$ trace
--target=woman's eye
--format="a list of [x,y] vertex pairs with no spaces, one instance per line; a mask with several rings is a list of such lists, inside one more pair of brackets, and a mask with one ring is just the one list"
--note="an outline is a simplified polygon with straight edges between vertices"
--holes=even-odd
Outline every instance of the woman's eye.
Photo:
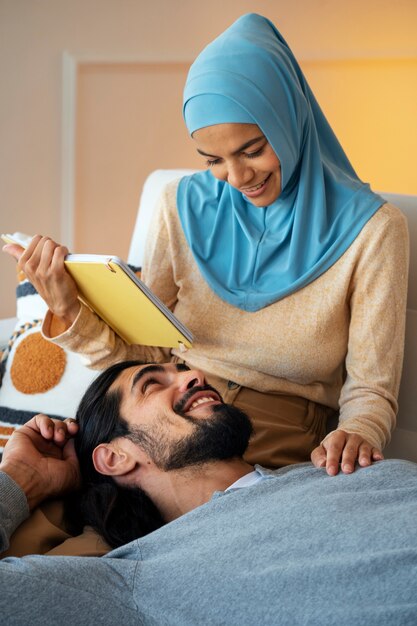
[[262,146],[262,147],[255,151],[254,152],[246,153],[246,157],[250,159],[255,158],[261,156],[264,150],[265,146]]
[[211,167],[218,164],[220,161],[220,159],[210,159],[206,160],[206,165],[207,167]]

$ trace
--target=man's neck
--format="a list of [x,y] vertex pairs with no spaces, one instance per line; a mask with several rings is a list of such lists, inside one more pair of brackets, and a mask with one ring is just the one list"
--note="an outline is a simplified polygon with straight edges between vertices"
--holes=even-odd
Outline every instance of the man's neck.
[[191,466],[183,469],[165,472],[161,470],[150,472],[143,478],[141,486],[151,498],[167,522],[171,521],[209,501],[215,491],[223,491],[240,478],[253,471],[253,467],[239,458],[225,461],[217,461],[195,466]]

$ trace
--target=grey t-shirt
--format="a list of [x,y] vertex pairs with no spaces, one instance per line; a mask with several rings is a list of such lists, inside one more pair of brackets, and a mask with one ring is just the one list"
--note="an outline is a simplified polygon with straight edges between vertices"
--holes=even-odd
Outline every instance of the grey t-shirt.
[[[417,624],[417,465],[406,461],[384,461],[349,475],[327,476],[323,469],[316,469],[310,464],[290,466],[274,472],[259,470],[269,477],[247,488],[215,493],[209,502],[145,537],[120,548],[101,558],[34,556],[0,561],[0,615],[7,625],[95,624],[204,625],[331,625],[404,626]],[[6,510],[10,519],[16,501],[8,478],[0,478],[0,536]],[[23,517],[21,494],[14,516]]]

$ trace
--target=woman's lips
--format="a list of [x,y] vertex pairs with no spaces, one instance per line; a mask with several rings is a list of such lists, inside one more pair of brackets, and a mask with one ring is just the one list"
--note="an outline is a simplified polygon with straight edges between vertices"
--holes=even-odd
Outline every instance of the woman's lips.
[[253,198],[258,196],[264,193],[266,187],[270,178],[271,174],[269,174],[262,182],[257,185],[249,187],[249,188],[242,189],[241,191],[245,196]]

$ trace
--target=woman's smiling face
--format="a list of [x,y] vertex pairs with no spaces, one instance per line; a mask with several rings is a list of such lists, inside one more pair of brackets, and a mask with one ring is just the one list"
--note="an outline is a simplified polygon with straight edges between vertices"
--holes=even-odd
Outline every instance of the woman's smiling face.
[[281,169],[280,162],[268,141],[258,126],[254,124],[232,123],[226,123],[204,127],[195,131],[192,136],[196,144],[198,153],[205,157],[206,163],[216,178],[226,182],[241,192],[254,205],[258,207],[268,206],[276,201],[281,192]]

